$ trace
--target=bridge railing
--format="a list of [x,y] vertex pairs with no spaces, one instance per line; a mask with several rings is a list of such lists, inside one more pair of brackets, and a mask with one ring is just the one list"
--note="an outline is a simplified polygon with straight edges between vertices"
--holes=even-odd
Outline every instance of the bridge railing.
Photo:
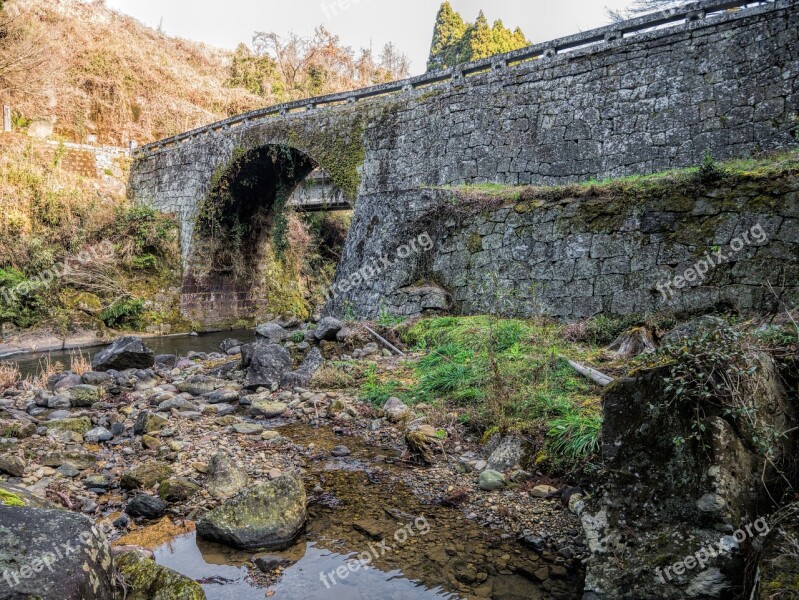
[[730,10],[756,8],[765,4],[788,5],[796,4],[798,0],[704,0],[614,23],[602,27],[465,64],[371,87],[289,102],[249,112],[136,148],[132,153],[135,158],[190,140],[207,133],[235,128],[272,116],[283,115],[302,110],[311,110],[326,106],[350,103],[379,96],[408,92],[446,81],[459,81],[471,75],[491,70],[503,69],[532,60],[553,58],[561,53],[617,41],[640,34],[678,24],[699,22]]

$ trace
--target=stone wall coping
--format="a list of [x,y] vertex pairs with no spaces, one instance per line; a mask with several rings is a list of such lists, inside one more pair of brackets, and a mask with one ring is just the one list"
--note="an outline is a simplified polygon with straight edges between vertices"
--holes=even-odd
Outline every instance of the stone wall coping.
[[227,130],[277,115],[287,115],[294,111],[318,110],[327,107],[353,103],[359,100],[420,90],[443,82],[456,83],[469,76],[493,70],[509,69],[532,60],[548,60],[565,52],[582,50],[588,52],[602,51],[609,44],[617,45],[636,41],[641,34],[649,33],[655,36],[668,36],[682,29],[710,26],[726,19],[738,19],[799,5],[799,0],[703,0],[616,23],[469,63],[367,88],[288,102],[245,113],[133,149],[131,153],[134,158],[141,158],[180,143],[221,130]]

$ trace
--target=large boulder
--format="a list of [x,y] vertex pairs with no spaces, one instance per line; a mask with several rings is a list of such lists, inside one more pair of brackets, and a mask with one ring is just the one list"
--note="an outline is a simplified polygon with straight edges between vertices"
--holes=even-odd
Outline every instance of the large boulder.
[[267,324],[259,325],[256,329],[256,337],[265,339],[274,344],[280,343],[288,339],[290,334],[281,326],[275,323],[265,323]]
[[112,369],[119,371],[130,369],[146,369],[152,367],[155,361],[153,351],[146,347],[141,338],[132,336],[118,339],[109,346],[96,354],[92,360],[92,370],[102,372]]
[[47,508],[35,508],[27,506],[10,506],[0,502],[0,574],[0,598],[37,598],[41,600],[107,600],[114,597],[112,561],[110,545],[100,530],[94,527],[90,518],[76,513]]
[[344,323],[341,321],[332,317],[324,317],[319,322],[314,332],[315,339],[319,341],[336,341],[337,335],[344,327]]
[[291,370],[292,363],[291,356],[285,348],[276,344],[258,344],[251,345],[250,349],[246,346],[242,348],[243,361],[245,354],[245,347],[248,361],[246,378],[243,386],[248,389],[255,389],[263,387],[275,392],[279,388],[284,376]]
[[117,556],[114,560],[116,570],[124,585],[126,600],[205,600],[206,596],[202,586],[194,580],[163,566],[159,565],[138,550],[134,550]]
[[219,507],[206,514],[197,524],[197,533],[202,538],[245,550],[283,550],[293,545],[302,532],[306,519],[306,495],[302,480],[291,474],[285,474],[272,481],[258,485],[227,501]]
[[298,369],[287,374],[282,381],[282,387],[287,389],[297,387],[307,387],[310,383],[311,379],[316,372],[324,363],[324,358],[318,348],[313,348],[307,355]]
[[225,499],[234,496],[243,490],[247,486],[248,480],[247,474],[243,469],[239,467],[226,455],[222,453],[217,453],[212,456],[209,463],[209,470],[207,478],[207,488],[209,493],[216,498]]

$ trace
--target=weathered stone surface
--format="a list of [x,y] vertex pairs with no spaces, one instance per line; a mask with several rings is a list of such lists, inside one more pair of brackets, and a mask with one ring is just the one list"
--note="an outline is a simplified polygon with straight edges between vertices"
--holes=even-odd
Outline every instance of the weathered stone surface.
[[513,467],[521,462],[523,454],[523,447],[521,438],[511,436],[507,436],[501,440],[500,444],[490,455],[487,462],[487,468],[491,470],[502,472]]
[[147,519],[156,519],[163,516],[167,508],[167,504],[160,499],[146,494],[139,494],[128,502],[125,509],[128,514],[134,517],[141,517]]
[[21,477],[24,475],[25,463],[22,459],[17,456],[8,454],[0,454],[0,473],[4,473],[16,477]]
[[289,332],[287,331],[281,326],[275,323],[267,323],[258,326],[256,329],[256,337],[265,339],[269,343],[278,344],[289,338]]
[[486,491],[491,491],[505,488],[506,482],[503,474],[489,469],[486,469],[479,474],[479,489]]
[[386,417],[392,422],[398,422],[408,417],[412,414],[410,408],[403,402],[399,398],[391,397],[383,404],[383,411]]
[[296,387],[305,387],[309,385],[314,374],[324,363],[324,359],[319,348],[314,347],[309,352],[298,369],[285,375],[282,382],[282,387],[288,389]]
[[344,326],[344,323],[332,317],[325,317],[318,323],[313,336],[320,341],[336,341],[337,334],[341,331]]
[[131,551],[115,557],[114,562],[117,572],[124,583],[126,591],[126,600],[205,600],[206,596],[201,585],[193,580],[163,566],[159,565],[139,551]]
[[301,533],[306,519],[306,495],[301,479],[287,473],[267,483],[261,484],[227,501],[221,506],[206,514],[197,524],[197,532],[200,537],[245,550],[282,550],[292,545]]
[[[7,506],[0,503],[0,571],[5,575],[0,580],[0,598],[38,598],[42,600],[107,600],[114,597],[112,564],[110,546],[101,531],[93,527],[91,520],[81,514],[53,509]],[[73,551],[67,553],[66,546]]]
[[208,466],[208,473],[206,485],[209,493],[215,498],[224,499],[234,496],[243,490],[247,485],[248,481],[248,477],[245,471],[233,463],[227,455],[218,453],[212,456]]
[[145,346],[141,338],[131,336],[122,338],[114,342],[109,346],[96,354],[92,360],[92,370],[101,372],[113,369],[119,371],[130,369],[146,369],[154,365],[154,352]]
[[284,413],[288,407],[285,403],[272,400],[266,393],[260,396],[251,397],[250,413],[253,417],[266,419],[278,417]]
[[168,422],[166,418],[146,410],[140,412],[134,424],[134,433],[137,435],[141,435],[156,432],[160,430],[166,426]]
[[121,487],[128,489],[149,489],[172,476],[173,472],[172,468],[165,464],[153,461],[139,466],[123,474],[121,478]]
[[[287,350],[281,346],[274,344],[259,344],[254,345],[249,349],[247,371],[244,387],[248,389],[255,389],[263,387],[275,392],[279,387],[283,378],[290,370],[292,365],[291,358]],[[242,350],[244,356],[245,345]]]
[[158,492],[161,499],[170,502],[178,502],[187,500],[196,494],[199,490],[200,486],[187,478],[179,477],[171,478],[161,482]]
[[96,402],[99,402],[101,398],[100,388],[93,385],[81,384],[70,387],[67,391],[72,407],[89,407]]

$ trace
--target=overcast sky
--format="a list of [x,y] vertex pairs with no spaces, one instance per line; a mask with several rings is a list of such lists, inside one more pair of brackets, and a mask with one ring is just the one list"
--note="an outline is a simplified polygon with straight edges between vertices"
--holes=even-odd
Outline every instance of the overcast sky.
[[[344,44],[358,48],[371,46],[378,52],[386,42],[392,41],[412,59],[412,74],[418,74],[425,70],[435,16],[441,0],[405,0],[398,2],[377,0],[107,0],[108,5],[132,16],[155,28],[160,23],[167,34],[204,42],[219,47],[234,48],[242,41],[249,43],[254,31],[296,32],[305,36],[321,23],[340,37]],[[468,20],[473,20],[482,7],[489,20],[502,19],[505,25],[514,28],[520,25],[530,41],[537,43],[607,24],[606,7],[620,8],[630,4],[631,0],[450,0],[454,7]]]

